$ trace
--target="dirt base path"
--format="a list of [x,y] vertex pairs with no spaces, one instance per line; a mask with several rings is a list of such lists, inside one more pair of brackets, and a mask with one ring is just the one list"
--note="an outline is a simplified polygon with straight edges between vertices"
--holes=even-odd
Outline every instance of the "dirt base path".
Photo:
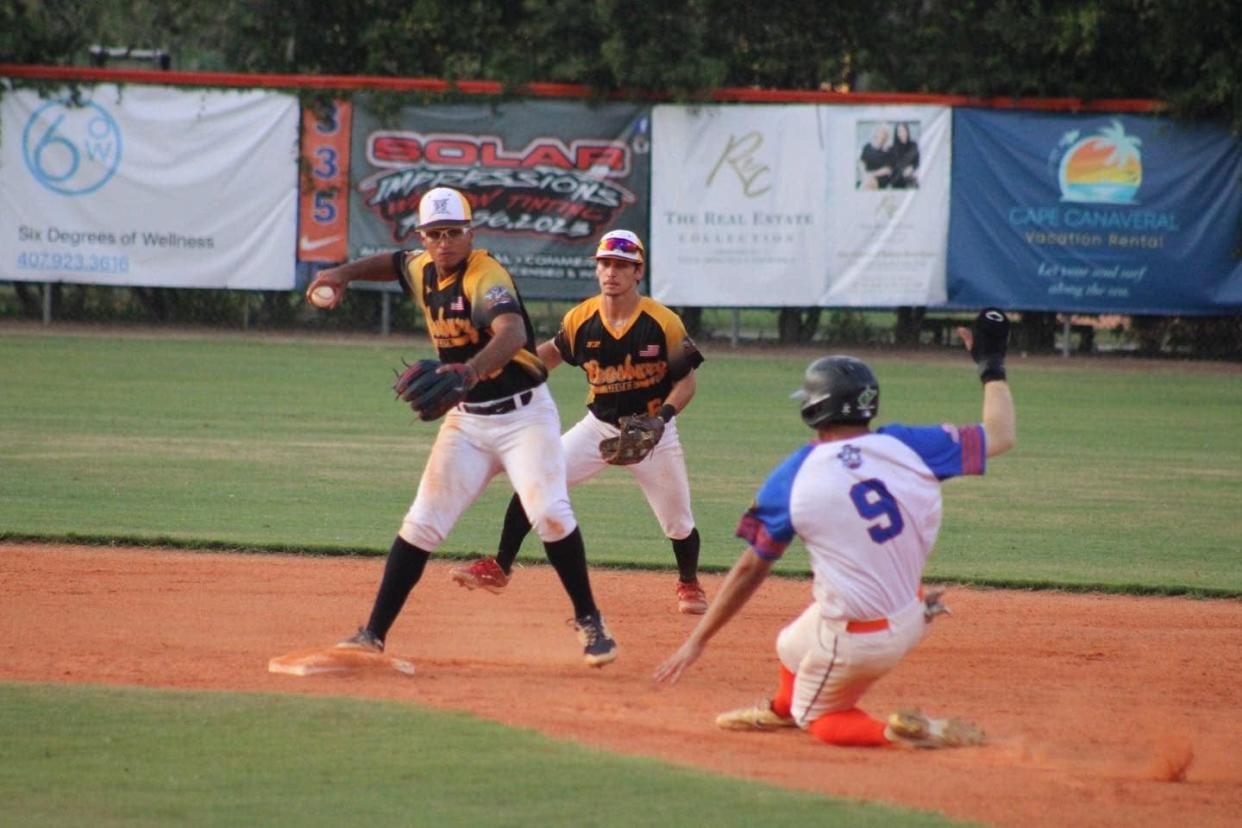
[[[758,701],[776,686],[775,634],[809,599],[809,584],[772,578],[677,687],[657,690],[649,679],[654,666],[676,647],[696,619],[674,613],[673,575],[598,571],[592,574],[598,599],[620,648],[619,661],[599,671],[584,667],[575,635],[565,624],[569,607],[549,567],[521,568],[504,596],[465,592],[448,581],[446,564],[433,562],[389,638],[389,652],[415,661],[419,673],[296,677],[267,673],[270,657],[341,638],[365,618],[382,569],[382,561],[0,544],[0,680],[90,683],[375,697],[455,709],[617,752],[658,757],[685,765],[843,797],[890,802],[999,826],[1235,826],[1242,809],[1242,603],[955,589],[948,597],[956,615],[938,621],[929,639],[864,699],[873,714],[913,702],[933,713],[963,714],[984,724],[993,742],[983,748],[936,752],[830,749],[800,732],[737,735],[713,727],[716,712]],[[721,578],[707,577],[704,583],[713,596]]]

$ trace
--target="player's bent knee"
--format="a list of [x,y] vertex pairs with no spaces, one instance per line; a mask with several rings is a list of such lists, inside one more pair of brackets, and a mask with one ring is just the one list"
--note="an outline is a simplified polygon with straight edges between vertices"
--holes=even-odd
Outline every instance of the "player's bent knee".
[[559,505],[540,514],[530,516],[532,527],[543,543],[552,543],[563,539],[572,533],[577,527],[576,518],[566,502],[563,507]]
[[670,541],[680,541],[688,539],[695,529],[695,524],[693,520],[688,521],[672,522],[662,527],[665,535]]
[[804,647],[789,628],[785,628],[778,634],[776,644],[776,651],[782,666],[796,673],[802,660]]
[[428,552],[434,552],[443,541],[443,535],[431,527],[407,521],[402,524],[398,534],[403,540],[412,545]]

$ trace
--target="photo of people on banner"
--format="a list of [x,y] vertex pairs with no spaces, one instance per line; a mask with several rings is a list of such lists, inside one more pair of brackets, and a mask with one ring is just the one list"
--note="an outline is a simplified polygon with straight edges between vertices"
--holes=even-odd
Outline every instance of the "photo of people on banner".
[[859,121],[856,127],[857,142],[859,146],[856,168],[856,189],[868,190],[887,189],[913,189],[918,187],[919,150],[918,141],[921,124],[916,122]]

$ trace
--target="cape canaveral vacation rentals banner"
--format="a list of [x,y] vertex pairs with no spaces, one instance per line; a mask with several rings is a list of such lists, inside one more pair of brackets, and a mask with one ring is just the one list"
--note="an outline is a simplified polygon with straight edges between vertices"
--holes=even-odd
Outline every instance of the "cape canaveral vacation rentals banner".
[[883,306],[936,304],[943,301],[949,172],[950,112],[945,107],[661,106],[654,110],[652,222],[653,296],[668,304],[718,306]]
[[85,91],[82,106],[72,105],[62,97],[42,98],[32,91],[5,90],[0,109],[0,279],[150,286],[278,290],[293,288],[296,219],[298,108],[295,97],[263,91],[189,91],[164,87],[100,85]]
[[959,109],[955,114],[952,213],[949,247],[949,303],[969,307],[991,304],[1013,309],[1150,314],[1236,312],[1242,305],[1242,262],[1233,253],[1242,219],[1242,146],[1221,127],[1177,125],[1167,119],[1113,115],[1062,115]]
[[361,96],[354,101],[349,239],[352,256],[421,246],[416,230],[418,200],[429,188],[448,185],[464,192],[473,205],[476,248],[486,249],[504,264],[527,296],[580,299],[598,293],[593,256],[599,236],[611,229],[630,229],[645,237],[648,223],[650,152],[650,107],[644,104],[613,103],[591,106],[578,101],[538,101],[438,104],[402,108],[394,126],[385,126]]

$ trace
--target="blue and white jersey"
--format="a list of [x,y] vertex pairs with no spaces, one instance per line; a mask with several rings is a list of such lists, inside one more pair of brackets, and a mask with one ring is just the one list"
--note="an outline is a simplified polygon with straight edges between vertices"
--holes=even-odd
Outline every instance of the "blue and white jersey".
[[795,451],[770,474],[738,526],[737,535],[749,542],[757,554],[770,561],[780,557],[795,535],[802,538],[810,554],[815,597],[827,617],[844,620],[883,618],[908,607],[918,593],[924,568],[940,528],[942,512],[940,481],[957,475],[984,474],[986,462],[985,435],[981,425],[911,427],[891,423],[871,433],[829,442],[815,441]]

